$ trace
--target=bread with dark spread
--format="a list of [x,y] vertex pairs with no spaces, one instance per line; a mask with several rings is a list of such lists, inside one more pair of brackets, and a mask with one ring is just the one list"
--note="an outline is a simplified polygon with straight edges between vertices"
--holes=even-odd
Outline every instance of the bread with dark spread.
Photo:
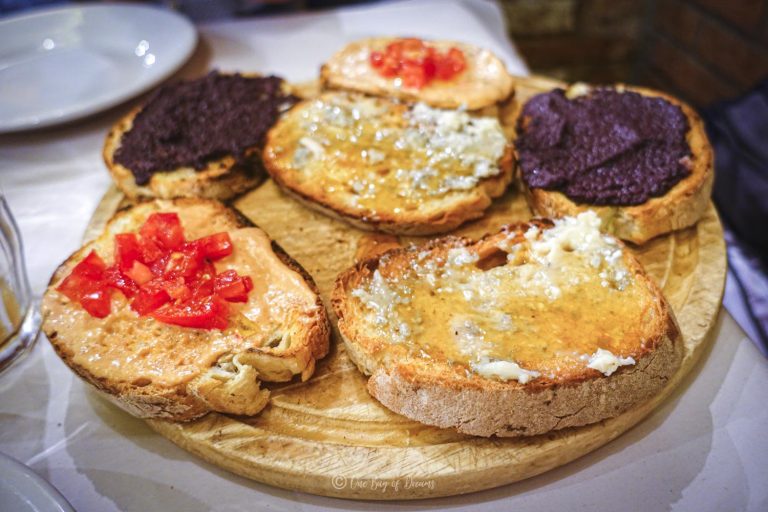
[[297,100],[290,93],[288,85],[278,78],[236,74],[230,75],[213,72],[199,79],[168,85],[155,92],[144,105],[133,110],[114,125],[106,137],[103,150],[103,159],[116,184],[130,199],[149,198],[198,197],[225,200],[234,197],[258,185],[264,176],[261,164],[261,151],[264,136],[280,114]]
[[[672,96],[650,89],[632,86],[618,85],[613,89],[620,93],[629,92],[655,99],[662,99],[681,110],[689,127],[684,137],[690,153],[680,161],[687,169],[687,174],[662,194],[649,198],[638,204],[592,204],[588,201],[574,200],[561,190],[532,187],[527,184],[525,177],[521,176],[521,184],[529,205],[534,214],[547,217],[557,217],[576,214],[589,209],[594,210],[601,218],[605,229],[621,239],[641,244],[657,236],[691,226],[701,218],[709,203],[714,178],[713,155],[702,121],[692,108]],[[523,115],[525,101],[514,100],[503,117],[512,134],[517,158],[518,175],[522,175],[519,147],[520,131],[530,124],[533,120]],[[575,84],[565,88],[565,97],[576,98],[589,94],[596,89],[584,84]],[[639,181],[645,180],[643,173],[648,169],[641,164],[637,169]],[[599,179],[586,173],[583,178],[587,186],[590,179]],[[545,81],[542,88],[550,86],[551,82]]]

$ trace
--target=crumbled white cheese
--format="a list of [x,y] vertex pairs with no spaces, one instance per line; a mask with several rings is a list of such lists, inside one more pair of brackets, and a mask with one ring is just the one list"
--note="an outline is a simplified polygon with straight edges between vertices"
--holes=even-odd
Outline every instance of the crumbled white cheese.
[[462,110],[450,110],[433,108],[423,103],[417,103],[408,114],[409,125],[398,142],[402,148],[410,147],[415,149],[426,148],[429,159],[429,168],[436,168],[448,160],[458,160],[462,167],[471,170],[470,174],[445,174],[438,188],[432,192],[437,196],[452,190],[465,190],[473,188],[482,179],[500,174],[498,162],[505,152],[507,141],[497,117],[474,117]]
[[525,384],[531,380],[539,377],[540,373],[536,371],[524,369],[514,362],[501,360],[493,361],[486,360],[478,363],[471,363],[472,370],[482,376],[489,378],[495,377],[504,381],[511,380],[516,380],[522,384]]
[[589,357],[589,361],[587,367],[598,370],[608,377],[617,370],[620,366],[633,365],[637,362],[631,357],[624,358],[615,355],[611,352],[607,350],[599,348],[596,352]]
[[[602,286],[623,290],[631,283],[631,277],[622,259],[623,252],[615,239],[600,232],[601,220],[594,211],[588,210],[577,215],[556,220],[553,227],[542,230],[536,226],[532,226],[523,234],[529,251],[528,258],[518,270],[521,280],[527,283],[535,290],[539,290],[552,301],[562,296],[562,288],[571,284],[575,285],[591,278],[595,274],[575,275],[569,270],[574,268],[573,258],[581,259],[586,265],[596,270]],[[508,252],[508,261],[519,261],[520,244],[514,244],[515,233],[511,234],[497,244],[499,248]]]
[[377,268],[374,272],[370,283],[366,286],[353,289],[351,295],[359,299],[370,312],[374,325],[380,328],[390,329],[395,342],[405,342],[412,333],[410,326],[402,318],[397,310],[397,305],[410,303],[410,291],[406,286],[401,290],[397,290],[386,281]]
[[471,358],[480,357],[486,357],[490,348],[489,344],[485,340],[485,333],[476,323],[466,316],[456,316],[451,321],[451,331],[453,334],[455,343],[461,353]]
[[[322,158],[322,144],[331,147],[331,140],[354,144],[365,139],[365,145],[354,149],[368,165],[378,165],[385,161],[388,154],[395,154],[400,151],[413,153],[413,168],[396,169],[395,193],[404,198],[416,196],[441,196],[453,190],[466,190],[474,188],[480,180],[497,175],[501,172],[498,163],[506,151],[507,140],[498,119],[492,116],[473,116],[462,110],[435,109],[420,102],[405,112],[405,126],[387,128],[385,119],[390,115],[389,103],[376,98],[357,97],[338,95],[316,100],[301,112],[302,128],[315,139],[300,140],[293,156],[293,165],[299,168],[318,163],[311,160]],[[324,144],[323,135],[329,140]]]
[[319,158],[323,156],[325,151],[322,145],[317,141],[311,138],[307,137],[301,137],[299,140],[299,145],[305,147],[310,151],[314,158]]
[[478,261],[479,257],[477,253],[471,251],[464,247],[453,248],[448,251],[447,256],[447,264],[452,266],[459,267],[466,265],[472,264]]

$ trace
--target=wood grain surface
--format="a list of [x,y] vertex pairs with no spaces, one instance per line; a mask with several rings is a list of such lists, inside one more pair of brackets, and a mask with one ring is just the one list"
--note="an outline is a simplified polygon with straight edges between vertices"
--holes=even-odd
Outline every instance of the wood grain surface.
[[[621,416],[595,424],[530,438],[496,439],[475,438],[418,424],[387,410],[367,394],[364,376],[352,365],[335,331],[330,355],[318,363],[316,374],[308,382],[269,386],[272,390],[271,404],[255,418],[231,417],[213,413],[188,424],[149,419],[150,427],[185,449],[218,466],[260,482],[319,495],[374,500],[415,499],[454,495],[495,487],[528,478],[571,461],[603,445],[638,423],[674,391],[706,348],[721,303],[726,267],[722,228],[712,204],[703,219],[692,228],[653,240],[633,249],[650,274],[658,281],[674,310],[685,338],[685,356],[681,368],[660,395]],[[236,201],[235,206],[260,226],[312,274],[326,302],[337,274],[353,263],[359,243],[370,245],[371,236],[302,206],[280,192],[270,179]],[[531,218],[523,196],[513,187],[494,203],[486,216],[457,230],[456,234],[477,237],[508,223]],[[120,194],[111,188],[95,214],[86,237],[94,236],[121,202]],[[517,79],[516,94],[521,100],[556,83],[547,79]],[[422,243],[426,238],[409,238],[400,241]]]

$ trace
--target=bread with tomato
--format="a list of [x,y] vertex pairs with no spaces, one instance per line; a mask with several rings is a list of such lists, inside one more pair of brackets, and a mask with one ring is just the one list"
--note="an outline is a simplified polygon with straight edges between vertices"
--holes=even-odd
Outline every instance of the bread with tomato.
[[135,416],[187,421],[212,411],[240,415],[255,415],[267,405],[270,391],[260,388],[260,382],[284,382],[299,376],[304,381],[312,375],[316,360],[327,354],[330,330],[326,312],[312,278],[264,232],[234,210],[212,200],[180,199],[143,202],[118,212],[106,226],[102,234],[79,249],[56,270],[42,299],[43,330],[60,357],[74,372],[114,402]]
[[321,68],[321,81],[326,88],[347,90],[411,101],[421,101],[434,107],[447,108],[463,108],[474,110],[492,106],[507,99],[512,94],[512,79],[502,61],[490,51],[467,43],[439,40],[430,41],[413,38],[378,37],[359,40],[351,43],[332,56]]

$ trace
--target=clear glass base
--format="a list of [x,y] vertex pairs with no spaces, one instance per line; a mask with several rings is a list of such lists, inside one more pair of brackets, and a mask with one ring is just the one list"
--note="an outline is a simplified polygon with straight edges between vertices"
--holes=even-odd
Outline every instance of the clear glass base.
[[17,331],[10,336],[0,348],[0,373],[8,368],[22,356],[32,349],[35,343],[40,329],[41,317],[37,304],[31,304]]

